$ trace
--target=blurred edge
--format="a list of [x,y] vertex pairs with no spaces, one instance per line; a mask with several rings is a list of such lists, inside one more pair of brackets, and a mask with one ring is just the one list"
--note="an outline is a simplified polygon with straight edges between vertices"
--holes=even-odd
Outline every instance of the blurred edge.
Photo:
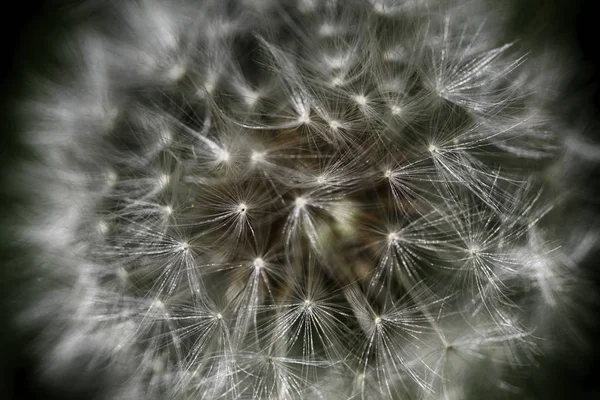
[[[98,388],[89,388],[69,382],[53,387],[40,383],[35,367],[35,356],[30,350],[31,337],[16,331],[10,320],[23,300],[16,289],[25,275],[19,275],[26,267],[26,261],[15,258],[16,250],[10,244],[11,233],[4,222],[6,217],[11,215],[19,199],[12,195],[4,180],[16,160],[26,155],[18,144],[17,138],[21,128],[14,113],[14,105],[25,93],[25,76],[43,65],[57,39],[75,25],[85,20],[87,7],[100,3],[95,0],[63,0],[37,1],[21,1],[6,15],[12,24],[12,30],[3,31],[4,49],[8,56],[2,64],[0,106],[1,125],[0,136],[0,317],[1,324],[0,353],[0,398],[7,400],[16,399],[91,399]],[[590,128],[590,139],[600,142],[600,49],[597,41],[600,36],[600,22],[595,11],[596,0],[516,0],[518,5],[514,28],[535,35],[543,35],[545,40],[556,41],[570,47],[580,69],[569,90],[572,97],[581,98],[582,105],[592,117],[593,124]],[[540,398],[600,400],[600,343],[594,343],[588,359],[581,360],[578,368],[563,367],[564,371],[556,371],[560,379],[549,382]],[[595,287],[600,287],[600,267],[595,265],[592,257],[588,267],[596,283]],[[600,172],[590,180],[595,198],[600,198]],[[600,323],[596,323],[589,334],[591,338],[600,338]],[[75,19],[66,17],[75,5],[80,12]],[[529,32],[529,28],[542,22],[543,32]],[[600,213],[600,204],[596,202]]]

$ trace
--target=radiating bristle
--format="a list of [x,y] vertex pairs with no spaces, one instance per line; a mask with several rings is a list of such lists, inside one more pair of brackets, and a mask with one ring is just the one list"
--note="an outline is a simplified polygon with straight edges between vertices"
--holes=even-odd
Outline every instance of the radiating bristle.
[[577,265],[592,248],[598,232],[578,225],[576,186],[549,177],[576,153],[588,161],[598,161],[600,150],[585,144],[575,128],[548,107],[555,99],[540,93],[562,90],[562,81],[535,77],[545,56],[528,53],[526,46],[502,31],[503,9],[484,1],[390,0],[177,0],[172,2],[133,1],[122,7],[105,6],[116,18],[74,33],[69,60],[78,68],[62,82],[42,82],[37,98],[26,106],[31,115],[24,141],[41,156],[34,162],[23,163],[23,191],[33,199],[19,231],[20,240],[34,248],[40,275],[56,282],[38,294],[24,320],[48,327],[41,341],[52,378],[59,379],[85,359],[85,367],[112,377],[108,397],[143,399],[473,399],[474,387],[511,393],[510,374],[556,344],[552,324],[569,313],[576,288],[585,283]]

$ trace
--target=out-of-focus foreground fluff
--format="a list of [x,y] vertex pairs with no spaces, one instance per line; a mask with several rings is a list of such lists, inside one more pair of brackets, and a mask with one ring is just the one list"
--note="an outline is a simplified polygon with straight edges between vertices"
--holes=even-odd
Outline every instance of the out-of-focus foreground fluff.
[[503,10],[486,1],[286,0],[141,0],[106,6],[108,19],[75,32],[61,55],[74,66],[60,79],[37,78],[37,91],[24,106],[29,116],[25,139],[37,157],[22,165],[19,183],[31,200],[17,238],[32,249],[38,279],[27,288],[35,298],[20,318],[25,325],[45,328],[39,342],[50,379],[61,380],[85,372],[109,377],[105,398],[148,399],[440,399],[525,398],[518,382],[544,368],[540,360],[556,356],[574,340],[590,294],[579,265],[596,243],[597,233],[585,208],[578,204],[579,176],[598,155],[560,112],[564,71],[552,50],[533,52],[506,32]]

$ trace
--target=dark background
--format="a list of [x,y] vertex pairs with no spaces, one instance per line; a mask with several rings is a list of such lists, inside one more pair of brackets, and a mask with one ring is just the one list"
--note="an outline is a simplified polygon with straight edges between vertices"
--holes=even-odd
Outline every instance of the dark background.
[[[15,139],[19,131],[18,123],[12,112],[14,104],[23,96],[27,74],[44,63],[51,51],[53,44],[73,25],[84,21],[91,16],[79,8],[76,19],[65,15],[72,16],[73,6],[84,2],[72,0],[22,2],[9,11],[4,7],[3,53],[8,56],[1,61],[0,122],[0,175],[10,173],[12,164],[16,158],[24,155]],[[579,69],[568,90],[570,96],[580,102],[582,111],[587,109],[592,119],[590,138],[600,140],[600,20],[594,8],[596,0],[516,0],[518,9],[515,13],[515,28],[542,41],[559,43],[569,47]],[[26,337],[16,332],[9,321],[19,305],[20,294],[15,291],[18,286],[19,268],[24,267],[12,262],[15,250],[5,245],[10,239],[10,232],[2,227],[3,218],[14,212],[13,207],[17,201],[5,187],[0,187],[0,322],[0,399],[90,399],[95,391],[92,387],[76,385],[76,382],[66,382],[58,387],[50,387],[37,381],[34,367],[35,359],[28,346],[33,337]],[[597,340],[586,356],[568,365],[556,365],[556,375],[534,385],[541,386],[534,389],[539,399],[600,399],[600,322],[590,327],[589,336]],[[587,267],[596,283],[600,283],[600,270],[593,256]],[[595,198],[600,198],[600,181],[592,177],[589,183]]]

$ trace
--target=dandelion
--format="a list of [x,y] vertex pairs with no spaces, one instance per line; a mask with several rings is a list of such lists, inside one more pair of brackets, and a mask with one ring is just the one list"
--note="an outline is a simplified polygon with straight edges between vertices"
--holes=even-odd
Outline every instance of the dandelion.
[[[597,146],[582,142],[581,132],[552,107],[557,98],[543,93],[563,90],[563,82],[538,77],[538,63],[562,73],[543,56],[503,30],[503,8],[492,9],[488,1],[300,0],[162,1],[143,0],[120,7],[104,4],[111,21],[98,20],[73,34],[62,57],[75,67],[60,81],[38,80],[39,92],[23,106],[30,117],[23,140],[38,156],[21,164],[20,191],[30,200],[18,225],[18,242],[32,250],[35,273],[49,283],[25,287],[34,298],[21,319],[26,328],[42,328],[39,343],[48,377],[59,382],[83,370],[111,378],[106,398],[189,399],[464,399],[510,395],[525,397],[526,389],[519,387],[517,372],[539,370],[565,337],[577,332],[577,289],[587,287],[581,263],[596,246],[597,226],[579,223],[588,214],[576,196],[578,183],[552,177],[566,164],[571,170],[598,160]],[[570,321],[563,337],[556,331],[557,321]]]

